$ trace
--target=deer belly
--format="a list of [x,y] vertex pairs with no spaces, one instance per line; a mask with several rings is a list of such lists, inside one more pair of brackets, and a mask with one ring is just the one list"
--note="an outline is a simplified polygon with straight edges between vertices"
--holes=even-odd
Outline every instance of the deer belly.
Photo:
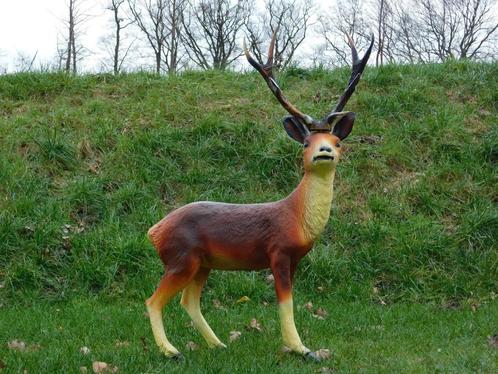
[[209,245],[202,259],[202,266],[213,269],[228,270],[254,270],[268,268],[269,264],[268,258],[265,250],[264,249],[249,245],[240,245],[236,247],[226,244],[230,243],[217,243],[214,245]]

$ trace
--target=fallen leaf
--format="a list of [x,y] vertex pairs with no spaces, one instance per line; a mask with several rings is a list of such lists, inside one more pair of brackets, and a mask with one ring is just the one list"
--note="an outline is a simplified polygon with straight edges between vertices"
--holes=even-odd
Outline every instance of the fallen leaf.
[[317,371],[320,373],[332,373],[333,371],[333,369],[328,367],[322,367]]
[[193,322],[194,321],[190,321],[185,323],[185,327],[190,328],[194,328],[195,326]]
[[269,303],[265,301],[262,302],[263,306],[265,306],[265,307],[269,305]]
[[317,316],[322,318],[323,319],[328,315],[327,311],[324,309],[320,307],[318,308],[317,309],[315,313]]
[[214,299],[213,302],[213,306],[217,309],[225,309],[225,308],[222,304],[218,299]]
[[115,343],[115,347],[120,348],[124,347],[128,347],[129,346],[129,342],[128,341],[124,341],[116,340]]
[[241,332],[239,331],[230,331],[229,336],[229,341],[232,342],[233,342],[239,339],[241,335]]
[[88,370],[86,366],[81,366],[79,369],[80,373],[81,373],[83,374],[88,372]]
[[269,274],[266,278],[266,282],[270,284],[274,283],[275,280],[273,274]]
[[250,329],[254,329],[261,332],[262,330],[260,323],[254,318],[252,318],[248,327]]
[[318,286],[317,289],[317,291],[322,292],[324,291],[324,287],[320,286]]
[[309,311],[312,311],[313,309],[313,303],[312,305],[311,301],[309,301],[302,306]]
[[488,338],[488,343],[491,347],[496,348],[498,348],[498,334],[494,334],[496,335],[490,336]]
[[186,349],[192,351],[194,351],[199,349],[199,345],[192,341],[190,341],[186,343]]
[[475,313],[478,309],[478,305],[476,303],[472,303],[470,307],[471,307],[472,312],[473,312]]
[[12,350],[25,351],[26,349],[26,343],[23,341],[15,339],[15,340],[8,342],[8,348]]
[[241,303],[250,301],[250,298],[247,296],[242,296],[241,298],[236,301],[236,303]]
[[325,360],[330,358],[331,356],[331,354],[329,349],[319,349],[319,350],[314,352],[318,359],[319,358],[321,360]]
[[374,294],[379,294],[379,292],[380,292],[378,287],[374,287],[373,286],[372,291]]
[[104,373],[114,373],[118,372],[118,368],[114,366],[107,364],[106,362],[94,361],[92,364],[92,368],[93,372],[97,374]]
[[103,362],[96,361],[92,363],[92,369],[94,373],[102,373],[108,370],[109,366],[107,363]]
[[141,336],[143,337],[140,337],[141,342],[143,347],[144,352],[148,352],[149,349],[148,348],[147,343],[145,337]]
[[87,355],[91,352],[89,348],[85,346],[84,346],[80,348],[80,353],[84,354],[82,355]]

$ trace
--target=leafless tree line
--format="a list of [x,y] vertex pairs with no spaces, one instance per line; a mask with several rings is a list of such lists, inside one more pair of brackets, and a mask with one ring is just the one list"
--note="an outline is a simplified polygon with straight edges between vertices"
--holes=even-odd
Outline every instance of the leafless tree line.
[[[388,63],[417,63],[442,62],[452,59],[492,59],[498,57],[498,0],[337,0],[327,9],[320,8],[314,0],[266,0],[260,10],[254,1],[244,0],[107,0],[106,8],[112,28],[105,40],[107,54],[103,66],[117,74],[126,66],[126,61],[146,48],[153,57],[153,70],[157,73],[173,74],[181,69],[224,69],[234,66],[242,53],[241,47],[243,37],[256,59],[263,62],[272,33],[277,32],[274,56],[276,70],[285,68],[293,64],[335,66],[348,65],[350,52],[346,42],[346,34],[351,37],[359,49],[363,49],[369,42],[371,35],[375,36],[375,64],[380,65]],[[80,38],[90,17],[89,12],[84,8],[86,0],[67,0],[67,14],[58,45],[57,69],[75,73],[82,58],[89,53],[83,46]],[[17,58],[26,70],[30,70],[37,56],[24,55]],[[300,57],[308,55],[306,59],[296,57],[301,46]],[[137,67],[137,63],[127,65]]]
[[320,32],[327,42],[322,48],[324,56],[329,51],[333,51],[336,57],[330,61],[332,65],[340,65],[344,63],[348,48],[342,35],[348,33],[360,46],[366,44],[369,37],[368,33],[373,33],[376,39],[375,65],[382,65],[386,63],[418,63],[443,62],[452,59],[465,59],[484,60],[498,57],[498,12],[496,0],[372,0],[368,2],[356,0],[337,0],[335,11],[338,16],[337,22],[331,23],[324,17],[320,18]]

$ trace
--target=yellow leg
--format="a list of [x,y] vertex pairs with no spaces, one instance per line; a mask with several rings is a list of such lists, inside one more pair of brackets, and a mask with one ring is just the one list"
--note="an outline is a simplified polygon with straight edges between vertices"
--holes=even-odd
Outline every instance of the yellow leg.
[[199,331],[206,341],[209,347],[222,347],[226,348],[226,345],[222,343],[214,333],[202,315],[200,308],[200,298],[202,289],[209,273],[209,269],[201,269],[196,276],[191,282],[183,291],[181,300],[181,304],[190,316],[194,324],[195,328]]
[[307,354],[311,350],[304,346],[299,336],[294,322],[293,307],[293,302],[291,294],[287,300],[279,302],[279,310],[281,326],[282,336],[284,344],[293,351],[302,354]]
[[170,357],[178,356],[180,353],[169,341],[166,336],[164,329],[162,317],[162,311],[150,305],[146,305],[149,316],[154,338],[156,343],[161,351],[167,356]]
[[168,340],[165,333],[162,317],[162,310],[179,291],[185,288],[186,285],[191,282],[198,269],[198,263],[192,262],[189,266],[182,270],[174,273],[167,273],[161,280],[159,286],[151,297],[146,302],[146,306],[149,316],[154,338],[156,343],[161,351],[168,357],[174,357],[180,355],[180,353]]

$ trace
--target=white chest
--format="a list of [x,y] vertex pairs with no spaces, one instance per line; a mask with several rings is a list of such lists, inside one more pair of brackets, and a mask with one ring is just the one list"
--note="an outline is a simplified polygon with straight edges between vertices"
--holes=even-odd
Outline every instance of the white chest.
[[306,240],[313,241],[322,233],[328,221],[330,214],[331,204],[333,196],[333,182],[334,176],[332,175],[326,178],[318,177],[311,177],[308,183],[309,183],[304,194],[304,204],[303,231]]

